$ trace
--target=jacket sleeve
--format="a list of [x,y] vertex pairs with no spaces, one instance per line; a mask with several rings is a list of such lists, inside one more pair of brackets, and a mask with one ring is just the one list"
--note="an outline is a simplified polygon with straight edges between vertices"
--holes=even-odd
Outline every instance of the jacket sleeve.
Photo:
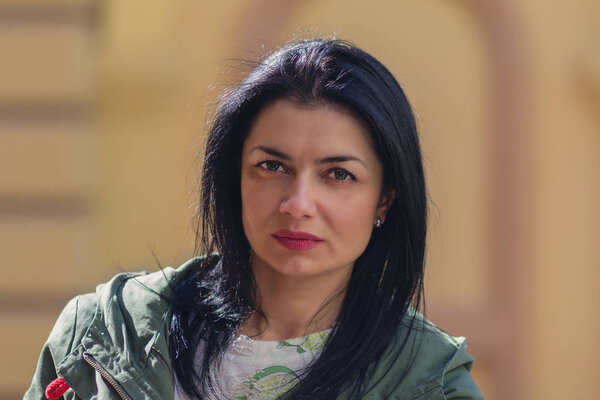
[[[88,310],[87,315],[91,310],[95,310],[95,298],[91,294],[76,297],[67,304],[60,314],[46,342],[42,348],[35,372],[30,386],[28,390],[24,395],[24,399],[46,399],[44,392],[48,384],[57,378],[56,367],[73,349],[78,343],[84,333],[83,330],[86,323],[82,319],[87,319],[85,313],[82,316],[81,309],[84,305]],[[71,390],[70,393],[66,393],[64,398],[75,398]]]

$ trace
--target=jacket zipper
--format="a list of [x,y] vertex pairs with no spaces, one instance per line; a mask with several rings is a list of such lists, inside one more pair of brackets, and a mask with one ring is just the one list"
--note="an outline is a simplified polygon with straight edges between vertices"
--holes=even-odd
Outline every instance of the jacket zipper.
[[84,360],[102,376],[113,388],[122,399],[127,400],[133,400],[124,390],[114,378],[88,353],[84,353],[83,356]]

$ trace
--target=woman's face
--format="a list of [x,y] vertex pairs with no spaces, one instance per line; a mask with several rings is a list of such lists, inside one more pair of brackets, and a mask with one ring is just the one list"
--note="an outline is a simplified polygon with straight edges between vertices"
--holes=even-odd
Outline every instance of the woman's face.
[[241,176],[242,214],[245,233],[253,251],[253,267],[261,266],[282,275],[300,277],[336,274],[346,277],[350,274],[355,261],[367,247],[377,217],[385,220],[385,213],[394,195],[382,196],[382,166],[371,145],[369,135],[359,121],[339,108],[331,105],[302,107],[292,102],[281,100],[266,107],[258,116],[249,133],[242,150]]

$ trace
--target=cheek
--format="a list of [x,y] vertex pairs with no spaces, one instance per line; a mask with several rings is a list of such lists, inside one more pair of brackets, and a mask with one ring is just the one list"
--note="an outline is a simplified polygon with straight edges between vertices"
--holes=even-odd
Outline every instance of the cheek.
[[362,196],[356,199],[348,198],[344,201],[336,202],[334,207],[330,207],[330,222],[338,234],[346,240],[351,242],[357,245],[364,242],[365,247],[371,235],[373,227],[377,199],[371,196]]
[[242,218],[246,234],[249,240],[251,240],[252,233],[262,228],[275,207],[276,197],[275,193],[262,185],[257,185],[250,179],[246,179],[242,176],[241,192],[242,202]]

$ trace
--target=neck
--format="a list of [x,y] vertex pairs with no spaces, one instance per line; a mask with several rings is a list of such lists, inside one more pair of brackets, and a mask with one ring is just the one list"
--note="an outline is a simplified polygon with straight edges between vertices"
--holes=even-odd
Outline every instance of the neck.
[[312,276],[293,276],[282,274],[272,268],[254,257],[252,265],[258,290],[256,301],[259,309],[264,314],[264,318],[255,311],[240,329],[241,333],[259,340],[279,340],[298,337],[331,328],[337,319],[344,297],[346,285],[349,279],[349,274],[347,270],[334,273]]

